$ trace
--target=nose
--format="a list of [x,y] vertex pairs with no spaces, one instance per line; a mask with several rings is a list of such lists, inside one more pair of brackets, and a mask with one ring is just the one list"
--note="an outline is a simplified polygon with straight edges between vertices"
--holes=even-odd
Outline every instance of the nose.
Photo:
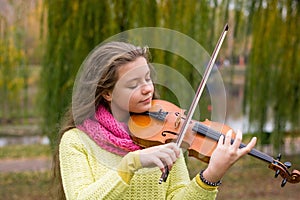
[[141,91],[143,95],[147,95],[149,93],[153,93],[154,87],[152,83],[146,83],[142,86]]

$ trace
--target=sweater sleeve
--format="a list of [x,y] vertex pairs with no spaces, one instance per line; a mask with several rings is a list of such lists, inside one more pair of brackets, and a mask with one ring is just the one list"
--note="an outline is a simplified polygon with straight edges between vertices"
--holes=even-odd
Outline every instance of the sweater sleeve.
[[63,185],[65,194],[67,199],[121,199],[119,198],[125,192],[128,186],[121,178],[116,171],[103,166],[103,175],[96,179],[95,178],[91,170],[92,166],[88,159],[88,153],[80,137],[77,136],[77,131],[71,130],[66,132],[62,138],[59,149],[60,166]]
[[176,165],[172,169],[173,173],[170,173],[170,182],[168,192],[168,198],[166,199],[179,200],[186,200],[195,199],[208,200],[212,200],[216,199],[217,194],[218,190],[217,189],[211,190],[207,190],[203,188],[197,183],[196,178],[191,179],[190,181],[189,175],[183,155],[181,153],[181,157],[176,161]]

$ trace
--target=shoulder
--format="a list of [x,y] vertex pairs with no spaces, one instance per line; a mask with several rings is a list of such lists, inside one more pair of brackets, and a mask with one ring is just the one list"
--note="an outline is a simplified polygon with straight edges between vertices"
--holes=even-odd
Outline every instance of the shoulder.
[[94,142],[89,138],[89,136],[79,129],[75,128],[74,128],[65,132],[62,137],[59,144],[59,148],[61,151],[69,149],[73,149],[82,150],[87,148],[85,147],[92,145],[90,144]]
[[102,165],[115,166],[119,163],[122,157],[119,156],[103,149],[99,146],[84,132],[77,128],[73,128],[65,132],[62,138],[61,139],[59,146],[60,151],[59,149],[61,155],[66,155],[66,157],[80,157],[80,155],[84,155],[90,162],[93,162],[102,163]]
[[72,157],[76,157],[76,159],[82,156],[86,157],[90,157],[87,155],[93,155],[90,153],[95,151],[93,150],[98,148],[97,147],[87,134],[79,129],[75,128],[74,128],[65,132],[62,137],[59,144],[59,153],[61,157],[66,157],[69,159]]
[[60,143],[69,143],[76,142],[88,139],[88,137],[84,132],[77,128],[72,128],[74,129],[71,129],[65,132],[62,137]]
[[84,134],[84,132],[77,128],[73,128],[68,130],[64,133],[63,137],[71,137],[77,135]]

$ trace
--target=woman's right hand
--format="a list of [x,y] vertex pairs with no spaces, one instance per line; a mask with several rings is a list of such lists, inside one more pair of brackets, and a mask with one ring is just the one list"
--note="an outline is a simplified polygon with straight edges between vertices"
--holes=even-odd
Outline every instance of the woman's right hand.
[[180,154],[180,150],[175,143],[168,143],[162,145],[150,147],[139,151],[140,159],[141,164],[143,168],[159,167],[162,172],[166,171],[165,170],[165,165],[167,165],[170,171],[172,167],[175,161],[176,161]]

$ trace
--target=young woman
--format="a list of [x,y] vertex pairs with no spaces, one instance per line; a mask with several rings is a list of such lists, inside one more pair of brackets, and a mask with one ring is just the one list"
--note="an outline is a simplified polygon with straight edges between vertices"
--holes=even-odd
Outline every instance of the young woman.
[[[182,152],[174,143],[170,143],[143,149],[132,141],[127,125],[131,113],[141,113],[147,111],[151,108],[151,100],[156,97],[152,78],[152,69],[148,62],[148,48],[141,48],[124,42],[110,42],[96,48],[83,63],[81,75],[76,81],[73,97],[72,107],[67,115],[67,119],[61,129],[61,136],[56,162],[56,175],[61,183],[62,198],[71,199],[138,199],[156,200],[163,199],[215,199],[220,181],[232,164],[252,149],[257,141],[254,137],[245,148],[240,149],[239,146],[243,135],[238,131],[235,142],[231,144],[231,131],[221,137],[206,169],[190,180]],[[161,173],[165,170],[163,166],[168,166],[170,173],[166,182],[158,184]]]

